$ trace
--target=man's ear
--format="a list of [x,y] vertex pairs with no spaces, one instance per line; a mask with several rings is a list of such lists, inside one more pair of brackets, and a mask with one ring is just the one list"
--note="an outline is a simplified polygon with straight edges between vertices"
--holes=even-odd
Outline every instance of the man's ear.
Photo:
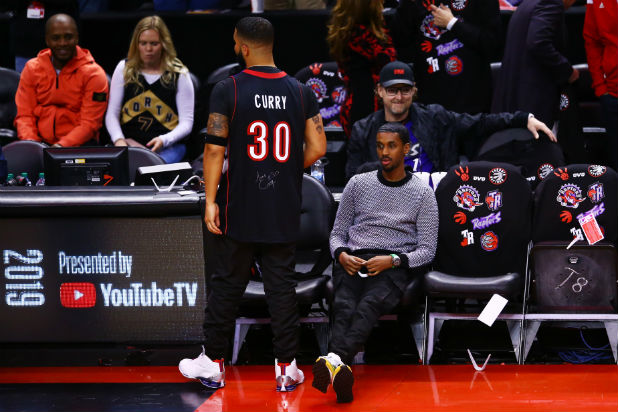
[[403,147],[404,153],[405,154],[409,153],[410,152],[411,144],[412,143],[408,142],[406,143],[405,143]]

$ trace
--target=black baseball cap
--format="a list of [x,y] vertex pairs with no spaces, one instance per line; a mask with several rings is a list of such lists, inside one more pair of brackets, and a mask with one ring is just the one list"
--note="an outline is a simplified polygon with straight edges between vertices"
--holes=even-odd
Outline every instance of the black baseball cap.
[[413,72],[411,66],[401,61],[394,61],[385,65],[382,69],[380,73],[379,83],[384,87],[388,87],[397,84],[407,84],[411,86],[415,85]]

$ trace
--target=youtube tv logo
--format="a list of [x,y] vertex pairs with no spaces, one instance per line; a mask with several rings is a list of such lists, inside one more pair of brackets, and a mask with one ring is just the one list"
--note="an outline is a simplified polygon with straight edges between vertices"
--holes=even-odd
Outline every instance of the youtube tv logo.
[[94,283],[84,282],[75,282],[73,283],[62,283],[60,287],[60,298],[62,306],[69,308],[85,308],[94,307],[96,302],[96,291]]

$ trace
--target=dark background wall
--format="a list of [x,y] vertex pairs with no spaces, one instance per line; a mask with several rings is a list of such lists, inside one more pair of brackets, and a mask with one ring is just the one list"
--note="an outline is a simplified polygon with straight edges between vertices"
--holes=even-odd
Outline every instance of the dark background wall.
[[[229,11],[215,14],[160,13],[170,28],[179,58],[188,66],[190,70],[203,80],[216,68],[235,61],[232,36],[235,23],[240,18],[249,14],[245,11]],[[279,67],[291,74],[312,62],[330,60],[325,39],[327,31],[326,27],[330,14],[328,10],[321,11],[307,11],[267,12],[262,15],[271,21],[275,28],[275,61]],[[118,61],[126,56],[132,31],[138,20],[153,12],[133,13],[123,13],[115,12],[103,14],[85,14],[81,15],[80,36],[80,45],[90,50],[98,63],[111,75]],[[570,8],[566,13],[567,33],[569,44],[566,54],[574,64],[586,62],[582,34],[585,7]],[[0,66],[13,68],[13,56],[10,47],[10,18],[0,15]],[[502,12],[504,34],[512,12]]]

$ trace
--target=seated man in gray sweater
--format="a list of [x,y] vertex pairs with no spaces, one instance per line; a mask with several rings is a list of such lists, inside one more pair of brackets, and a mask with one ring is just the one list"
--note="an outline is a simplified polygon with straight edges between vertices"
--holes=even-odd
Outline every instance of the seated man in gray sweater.
[[420,276],[421,268],[432,262],[436,249],[438,226],[438,212],[436,200],[432,189],[405,169],[404,157],[411,147],[407,128],[400,123],[386,123],[379,128],[376,139],[378,156],[381,166],[381,170],[355,175],[345,186],[330,239],[330,250],[337,262],[333,275],[335,290],[332,331],[328,355],[319,357],[313,367],[313,386],[324,393],[331,382],[337,395],[337,402],[349,402],[353,400],[352,388],[354,380],[349,364],[368,337],[375,323],[380,316],[391,311],[399,302],[411,276]]

